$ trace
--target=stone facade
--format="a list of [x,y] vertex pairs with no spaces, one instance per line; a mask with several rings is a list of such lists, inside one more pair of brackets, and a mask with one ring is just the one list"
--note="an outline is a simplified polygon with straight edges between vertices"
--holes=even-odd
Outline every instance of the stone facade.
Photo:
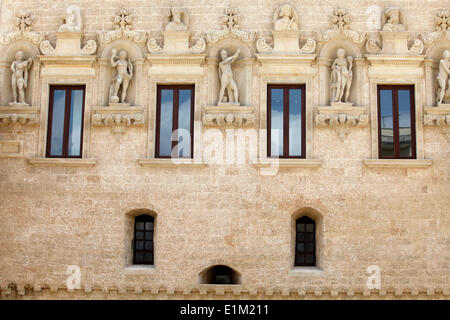
[[[65,298],[76,299],[109,298],[177,299],[181,298],[296,299],[384,299],[421,298],[448,299],[450,295],[450,128],[450,104],[437,104],[438,76],[443,52],[450,49],[449,5],[442,1],[399,0],[394,1],[320,1],[312,0],[288,1],[289,6],[280,11],[285,1],[253,0],[234,2],[213,0],[153,1],[103,1],[0,0],[0,297],[26,299]],[[304,84],[306,89],[306,158],[273,161],[265,156],[267,120],[267,84]],[[157,84],[195,84],[194,159],[173,161],[155,158],[156,90]],[[416,136],[417,160],[378,159],[377,84],[415,84]],[[55,84],[86,84],[82,159],[54,159],[45,157],[50,85]],[[149,214],[155,217],[155,266],[136,267],[131,264],[134,215]],[[317,221],[316,268],[294,267],[295,219],[305,214]],[[218,71],[221,49],[240,54],[231,67],[239,92],[239,104],[218,104],[220,82]],[[330,101],[332,68],[340,48],[344,49],[352,76],[349,95],[345,102]],[[112,54],[125,50],[133,71],[124,101],[111,100],[110,90],[121,73],[111,66]],[[229,286],[199,284],[199,274],[211,265],[227,265],[241,274],[241,284]],[[24,53],[23,61],[30,59],[24,103],[13,104],[12,67],[18,50]],[[210,133],[222,133],[223,155],[216,162],[209,161]],[[81,278],[80,287],[67,288],[69,266],[78,266]],[[373,289],[367,286],[371,266],[379,266],[381,286]],[[259,134],[241,149],[231,141],[243,132]],[[176,12],[182,12],[180,23],[175,20]],[[68,6],[77,5],[80,16]]]

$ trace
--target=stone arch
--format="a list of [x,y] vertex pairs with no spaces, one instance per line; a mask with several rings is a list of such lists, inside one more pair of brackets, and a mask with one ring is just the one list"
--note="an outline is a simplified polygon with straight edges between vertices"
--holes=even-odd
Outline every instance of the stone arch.
[[227,38],[218,42],[212,46],[209,52],[208,56],[212,58],[216,58],[219,59],[220,57],[220,52],[223,48],[230,50],[233,54],[240,47],[241,51],[238,57],[238,60],[245,58],[251,58],[252,56],[251,51],[247,44],[240,40],[231,38]]
[[437,42],[426,49],[425,56],[426,59],[432,59],[438,62],[441,58],[442,60],[442,55],[445,50],[449,50],[450,52],[450,40],[446,40],[444,41],[437,41]]
[[202,270],[199,274],[199,283],[202,284],[229,285],[237,285],[241,284],[241,274],[234,269],[224,264],[220,264],[216,265],[212,265]]
[[136,44],[132,41],[125,39],[119,39],[113,41],[106,45],[101,48],[99,55],[101,59],[110,59],[111,55],[112,49],[117,49],[118,51],[123,50],[127,50],[129,58],[133,61],[137,59],[144,59],[144,54],[141,48]]
[[335,39],[326,43],[320,50],[319,57],[326,57],[330,59],[336,59],[336,52],[338,48],[342,48],[346,51],[346,55],[351,55],[355,58],[362,58],[362,53],[361,48],[351,41],[344,39]]

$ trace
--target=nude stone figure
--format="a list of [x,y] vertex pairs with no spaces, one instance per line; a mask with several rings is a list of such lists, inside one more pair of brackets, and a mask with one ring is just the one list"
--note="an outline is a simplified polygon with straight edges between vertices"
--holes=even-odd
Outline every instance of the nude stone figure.
[[341,48],[337,50],[337,57],[334,61],[331,67],[330,89],[331,102],[348,102],[350,92],[350,88],[352,83],[352,73],[353,57],[349,56],[346,58],[344,49]]
[[[111,66],[116,69],[116,74],[113,78],[110,90],[110,102],[115,103],[124,103],[126,98],[128,86],[133,75],[133,66],[128,56],[127,51],[123,50],[119,52],[117,57],[117,50],[113,48],[111,59]],[[119,91],[121,87],[121,99],[119,99]]]
[[[240,49],[237,49],[236,53],[229,58],[226,50],[222,49],[220,54],[222,60],[219,64],[219,75],[221,83],[219,98],[218,104],[223,103],[225,95],[225,89],[227,90],[228,102],[231,103],[239,104],[239,99],[238,89],[236,84],[233,78],[232,68],[231,67],[232,63],[236,60],[240,52]],[[234,100],[232,103],[232,97]]]
[[437,78],[439,85],[437,92],[437,103],[450,102],[450,101],[446,101],[450,96],[450,81],[449,77],[450,73],[450,51],[446,49],[443,53],[443,57],[440,61],[439,66],[439,72]]
[[398,32],[405,31],[406,29],[402,22],[400,9],[396,8],[387,8],[384,14],[384,18],[388,21],[384,24],[383,29],[383,31],[391,31]]
[[187,23],[188,25],[187,18],[187,14],[185,11],[178,8],[171,8],[168,13],[167,17],[169,21],[167,25],[166,26],[165,31],[184,31],[188,30]]
[[274,28],[276,31],[287,30],[298,30],[298,17],[296,11],[290,5],[286,4],[280,8],[280,9],[275,12],[274,19],[275,19]]
[[27,88],[28,76],[28,71],[30,68],[32,63],[32,59],[30,58],[24,61],[24,51],[18,51],[15,56],[15,61],[11,64],[12,76],[12,80],[13,100],[14,98],[13,104],[27,104],[25,101],[25,89]]
[[81,12],[80,8],[74,5],[70,6],[66,9],[64,17],[65,23],[59,27],[58,32],[81,32],[82,26]]

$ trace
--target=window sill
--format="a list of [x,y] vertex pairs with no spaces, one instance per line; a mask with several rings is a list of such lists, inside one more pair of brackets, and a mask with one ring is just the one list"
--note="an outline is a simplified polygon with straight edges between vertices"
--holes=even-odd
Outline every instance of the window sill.
[[124,268],[124,273],[130,275],[139,275],[143,274],[146,275],[151,274],[156,272],[155,266],[153,265],[129,265]]
[[289,272],[289,276],[309,277],[321,277],[325,275],[324,271],[318,267],[307,267],[297,266],[292,268]]
[[201,167],[205,167],[208,165],[207,164],[200,162],[198,161],[200,160],[191,159],[173,158],[175,159],[166,158],[168,159],[152,158],[146,158],[142,159],[138,159],[139,166],[140,165],[146,167]]
[[433,162],[432,160],[424,159],[386,159],[367,159],[363,161],[364,165],[370,168],[427,168],[432,166]]
[[95,159],[70,158],[29,158],[29,164],[33,166],[50,167],[92,167],[97,164],[97,160]]
[[318,159],[271,159],[267,158],[265,159],[258,159],[257,163],[253,163],[252,165],[258,167],[267,167],[272,166],[270,167],[291,168],[321,168],[323,161]]

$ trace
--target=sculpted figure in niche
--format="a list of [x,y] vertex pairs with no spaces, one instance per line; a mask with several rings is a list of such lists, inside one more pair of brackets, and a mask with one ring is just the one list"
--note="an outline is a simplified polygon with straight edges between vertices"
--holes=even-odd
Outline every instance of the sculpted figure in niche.
[[81,12],[80,8],[74,5],[67,7],[64,17],[64,19],[65,23],[59,27],[58,31],[61,32],[81,32],[82,26]]
[[450,81],[449,77],[450,73],[450,51],[446,49],[443,53],[443,57],[440,61],[439,66],[439,72],[437,78],[439,85],[437,92],[437,103],[450,102]]
[[[236,83],[233,78],[232,68],[231,67],[232,63],[236,60],[240,52],[240,49],[237,49],[236,53],[233,56],[229,57],[227,51],[223,48],[220,53],[222,61],[219,64],[219,75],[221,83],[219,98],[218,104],[225,102],[239,104],[239,99],[238,89]],[[225,97],[225,88],[227,91],[228,100],[224,101]]]
[[345,57],[345,50],[340,47],[337,51],[337,57],[334,61],[331,67],[330,89],[331,102],[348,102],[349,97],[350,93],[350,89],[352,82],[352,75],[353,57],[351,56]]
[[185,10],[178,8],[171,8],[168,12],[166,21],[167,20],[168,22],[166,26],[165,31],[187,31],[188,29],[188,16]]
[[13,104],[26,104],[25,99],[25,89],[27,88],[28,76],[28,71],[30,68],[32,63],[32,59],[30,58],[24,61],[24,51],[18,51],[15,56],[15,61],[11,64],[12,76]]
[[[116,69],[116,73],[112,80],[110,91],[110,102],[115,103],[124,103],[126,98],[128,86],[133,75],[133,66],[130,60],[126,51],[122,49],[117,55],[117,50],[113,48],[111,59],[111,66]],[[121,99],[119,99],[119,91],[121,87]]]
[[278,31],[287,30],[298,30],[298,16],[294,8],[287,4],[285,4],[275,11],[274,18],[275,23],[274,24],[274,29]]
[[383,20],[386,21],[383,27],[383,31],[390,31],[399,32],[407,30],[403,24],[401,12],[399,8],[387,8],[384,13],[384,17]]

